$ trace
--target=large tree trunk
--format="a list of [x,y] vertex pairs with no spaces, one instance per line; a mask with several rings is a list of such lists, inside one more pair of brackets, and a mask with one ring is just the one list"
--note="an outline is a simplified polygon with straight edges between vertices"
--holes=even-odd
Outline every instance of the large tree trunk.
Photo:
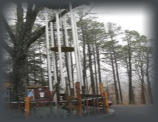
[[150,80],[149,71],[149,54],[147,54],[147,65],[146,63],[147,67],[146,65],[146,70],[147,84],[148,90],[150,102],[152,105],[153,101],[152,93]]
[[98,74],[97,70],[97,66],[96,57],[95,46],[93,46],[93,53],[94,57],[93,55],[94,59],[94,63],[95,77],[95,81],[96,91],[97,96],[98,94],[98,79],[97,74]]
[[141,103],[144,104],[146,103],[145,94],[145,88],[144,84],[145,86],[144,81],[144,76],[143,65],[141,61],[141,68],[140,66],[141,70]]
[[120,81],[119,73],[118,68],[118,64],[115,50],[113,46],[112,47],[112,48],[114,56],[114,60],[116,69],[116,73],[118,85],[120,97],[121,103],[123,103],[122,91]]
[[88,49],[89,63],[90,74],[91,82],[92,94],[95,94],[95,84],[93,74],[92,61],[92,57],[90,45],[88,43]]
[[116,99],[116,103],[119,104],[119,97],[117,84],[115,72],[114,61],[113,60],[113,56],[111,50],[110,51],[110,57],[112,69],[114,82],[115,92]]
[[[11,41],[10,43],[14,44],[13,45],[12,52],[11,50],[10,55],[12,58],[12,67],[13,75],[12,77],[16,100],[18,100],[18,98],[21,98],[21,100],[24,96],[25,89],[27,82],[26,84],[27,78],[27,55],[30,44],[32,44],[36,38],[33,39],[32,31],[31,31],[35,21],[38,11],[37,7],[35,6],[34,10],[32,10],[33,4],[29,4],[27,10],[26,16],[26,20],[24,23],[24,12],[22,6],[22,5],[19,1],[17,4],[17,19],[15,32],[12,31],[11,27],[10,27],[5,19],[2,19],[5,21],[3,21],[6,28],[10,37]],[[39,38],[39,36],[42,34],[37,34]]]
[[131,56],[131,48],[129,43],[131,42],[128,42],[128,69],[129,67],[128,72],[129,86],[129,104],[134,104],[135,103],[134,96],[133,88],[132,81],[132,69]]
[[83,46],[83,79],[84,89],[84,93],[82,94],[86,94],[87,92],[87,88],[86,79],[87,75],[86,70],[86,44],[84,40],[83,43],[84,41]]
[[100,61],[100,55],[99,48],[95,40],[96,50],[96,52],[97,56],[96,54],[98,68],[98,73],[99,83],[102,82],[101,74]]
[[25,85],[27,81],[27,67],[26,63],[27,65],[27,60],[26,56],[23,52],[23,51],[20,52],[14,51],[12,59],[13,63],[13,71],[12,75],[13,74],[12,78],[13,82],[13,88],[15,92],[15,97],[17,98],[14,98],[18,101],[20,97],[22,99],[25,93],[26,86]]
[[83,92],[84,90],[83,94],[86,94],[87,92],[87,88],[86,79],[87,75],[86,68],[86,44],[85,35],[83,31],[83,27],[81,27],[82,34],[83,44],[83,69],[82,67],[83,71],[83,80],[84,88]]

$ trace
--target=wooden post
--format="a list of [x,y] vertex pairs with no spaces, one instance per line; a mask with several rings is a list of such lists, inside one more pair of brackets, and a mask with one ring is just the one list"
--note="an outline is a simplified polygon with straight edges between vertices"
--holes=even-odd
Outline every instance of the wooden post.
[[100,95],[102,95],[103,91],[103,83],[101,81],[99,85],[100,91]]
[[76,82],[75,85],[76,90],[77,102],[78,100],[77,107],[77,113],[80,117],[82,114],[82,104],[80,92],[80,82]]
[[96,102],[97,112],[99,112],[99,99],[97,97]]
[[95,103],[95,99],[92,99],[93,105],[93,112],[96,113],[96,111],[95,106],[96,108]]
[[99,85],[100,85],[100,93],[103,98],[103,104],[105,107],[105,111],[108,112],[109,112],[109,107],[107,93],[106,92],[103,88],[103,83],[101,81]]
[[86,111],[88,115],[89,113],[89,100],[87,98],[86,103]]
[[20,112],[20,96],[18,96],[17,106],[18,108],[18,112]]
[[29,116],[30,112],[30,98],[29,97],[25,97],[25,108],[24,109],[26,117],[27,116]]
[[106,113],[109,112],[109,108],[108,99],[106,91],[105,90],[103,94],[104,98],[104,101]]

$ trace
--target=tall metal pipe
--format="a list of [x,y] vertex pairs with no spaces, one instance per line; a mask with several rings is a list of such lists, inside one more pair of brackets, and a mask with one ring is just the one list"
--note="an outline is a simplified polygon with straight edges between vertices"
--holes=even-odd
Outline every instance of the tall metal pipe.
[[73,15],[74,23],[75,31],[76,39],[77,53],[78,57],[79,61],[78,59],[79,67],[79,74],[81,79],[80,80],[80,84],[82,87],[83,83],[83,76],[82,71],[82,67],[81,63],[82,65],[81,60],[81,56],[79,48],[79,42],[77,28],[76,19]]
[[[63,19],[64,28],[65,40],[67,48],[69,46],[70,46],[68,42],[68,36],[67,29],[66,25],[67,27],[66,19],[66,15]],[[71,59],[70,52],[68,52],[67,55],[68,59],[68,63],[69,73],[71,85],[71,87],[73,83],[72,82],[72,76],[71,63]]]
[[[73,84],[72,77],[71,62],[71,59],[70,52],[67,52],[68,62],[68,72],[69,70],[68,74],[69,72],[70,82],[70,86],[72,89]],[[67,26],[66,20],[66,16],[64,16],[63,20],[64,30],[65,40],[67,48],[69,46],[68,39]]]
[[64,76],[63,71],[63,65],[62,58],[61,45],[61,41],[60,32],[60,28],[59,15],[57,11],[56,14],[56,21],[57,35],[58,48],[59,60],[59,65],[60,71],[60,75],[61,81],[60,79],[61,83],[61,84],[65,86],[64,78],[63,74]]
[[[54,80],[53,84],[54,86],[57,82],[57,78],[56,65],[55,56],[55,52],[52,51],[52,68],[54,71],[53,70],[54,76]],[[51,47],[54,47],[55,46],[54,41],[54,33],[53,28],[53,24],[51,21],[50,25],[51,37]]]
[[50,92],[52,92],[53,91],[52,82],[51,68],[50,59],[50,52],[49,48],[50,50],[49,36],[49,32],[48,28],[49,30],[48,25],[48,14],[46,11],[45,18],[45,25],[46,23],[45,27],[46,41],[46,47],[47,61],[48,74],[49,88]]
[[70,13],[71,21],[72,34],[72,38],[74,42],[74,46],[75,56],[75,60],[77,69],[76,73],[77,71],[77,81],[80,82],[81,80],[81,76],[80,78],[81,75],[80,74],[79,61],[78,54],[77,41],[75,30],[75,26],[74,23],[75,25],[73,11],[72,10],[72,6],[70,2],[69,6],[70,10],[71,15]]

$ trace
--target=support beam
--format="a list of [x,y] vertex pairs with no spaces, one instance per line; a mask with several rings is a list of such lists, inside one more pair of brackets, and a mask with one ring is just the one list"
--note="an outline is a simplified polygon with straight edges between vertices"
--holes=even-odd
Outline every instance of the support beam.
[[[72,73],[71,64],[71,59],[70,52],[67,52],[68,62],[68,72],[69,70],[68,74],[69,72],[70,82],[70,91],[71,89],[72,88],[73,88]],[[66,47],[69,47],[68,38],[67,26],[66,19],[67,21],[66,16],[64,16],[63,21],[64,29],[64,33],[65,37]]]
[[82,114],[82,103],[80,91],[80,82],[76,82],[75,84],[76,94],[78,103],[76,107],[77,107],[76,109],[77,111],[77,113],[80,117]]
[[74,21],[74,25],[76,38],[76,44],[77,50],[78,60],[77,60],[79,64],[79,68],[80,80],[80,85],[83,86],[83,78],[82,69],[81,60],[81,56],[79,46],[79,42],[77,28],[76,19],[73,15]]
[[59,14],[60,13],[56,12],[56,21],[57,33],[57,37],[58,47],[59,61],[60,75],[61,80],[60,78],[61,84],[63,84],[65,86],[64,78],[63,75],[64,75],[63,72],[63,65],[62,58],[61,47],[61,43],[60,30],[60,25],[59,18]]
[[45,17],[45,21],[46,27],[45,25],[46,30],[45,28],[46,40],[46,47],[47,61],[48,74],[49,88],[50,92],[52,92],[53,91],[52,82],[51,67],[50,60],[50,52],[49,48],[50,50],[49,36],[49,32],[48,28],[49,30],[48,25],[48,14],[46,11]]
[[[53,85],[53,87],[57,84],[58,81],[57,81],[57,69],[56,69],[56,65],[58,65],[56,64],[56,56],[55,56],[55,52],[53,50],[51,54],[52,54],[52,58],[51,61],[52,61],[51,63],[52,63],[52,70],[51,71],[53,71],[53,75],[54,75],[54,81],[52,85]],[[53,23],[52,22],[50,23],[50,31],[51,31],[51,45],[49,46],[54,47],[56,45],[54,44],[54,31],[53,31]],[[54,94],[54,101],[57,101],[57,94],[55,94],[55,93],[57,93],[57,91],[55,92],[55,89],[54,92],[55,92]],[[56,88],[55,88],[56,89]]]
[[[57,78],[56,65],[55,57],[55,53],[56,52],[52,51],[52,67],[54,76],[54,80],[53,84],[54,86],[57,82]],[[51,47],[54,47],[55,46],[54,41],[54,33],[53,28],[53,24],[51,21],[50,25],[51,35]]]
[[72,6],[70,2],[69,6],[70,10],[71,15],[70,13],[71,17],[70,15],[71,19],[71,23],[72,31],[72,37],[74,42],[75,52],[75,57],[77,69],[77,81],[80,82],[81,86],[82,84],[82,79],[83,81],[82,77],[82,73],[80,59],[79,49],[78,46],[79,46],[78,43],[78,39],[77,28],[75,18],[72,10]]

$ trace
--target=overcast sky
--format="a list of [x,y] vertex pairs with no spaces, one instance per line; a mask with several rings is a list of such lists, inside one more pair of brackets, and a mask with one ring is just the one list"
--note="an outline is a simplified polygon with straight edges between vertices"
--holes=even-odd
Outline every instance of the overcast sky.
[[141,34],[143,34],[149,37],[150,38],[152,38],[152,25],[153,17],[152,8],[149,6],[144,4],[123,5],[121,6],[116,4],[114,5],[109,5],[103,4],[101,5],[94,5],[92,11],[92,13],[98,13],[94,15],[97,16],[98,16],[98,21],[105,22],[103,23],[111,22],[115,23],[121,26],[123,30],[124,29],[135,30],[139,32]]
[[[93,4],[93,3],[87,8],[94,8],[90,11],[97,14],[93,15],[98,17],[98,21],[104,22],[105,24],[108,22],[112,22],[117,24],[121,26],[123,28],[121,29],[135,30],[139,32],[141,34],[143,34],[149,37],[149,38],[153,38],[152,33],[152,29],[153,17],[154,15],[152,9],[149,5],[145,4],[126,4],[122,5],[114,4],[105,4],[107,3],[99,4]],[[8,7],[7,10],[6,14],[11,12],[13,8],[14,7]],[[11,14],[8,15],[11,16]]]

